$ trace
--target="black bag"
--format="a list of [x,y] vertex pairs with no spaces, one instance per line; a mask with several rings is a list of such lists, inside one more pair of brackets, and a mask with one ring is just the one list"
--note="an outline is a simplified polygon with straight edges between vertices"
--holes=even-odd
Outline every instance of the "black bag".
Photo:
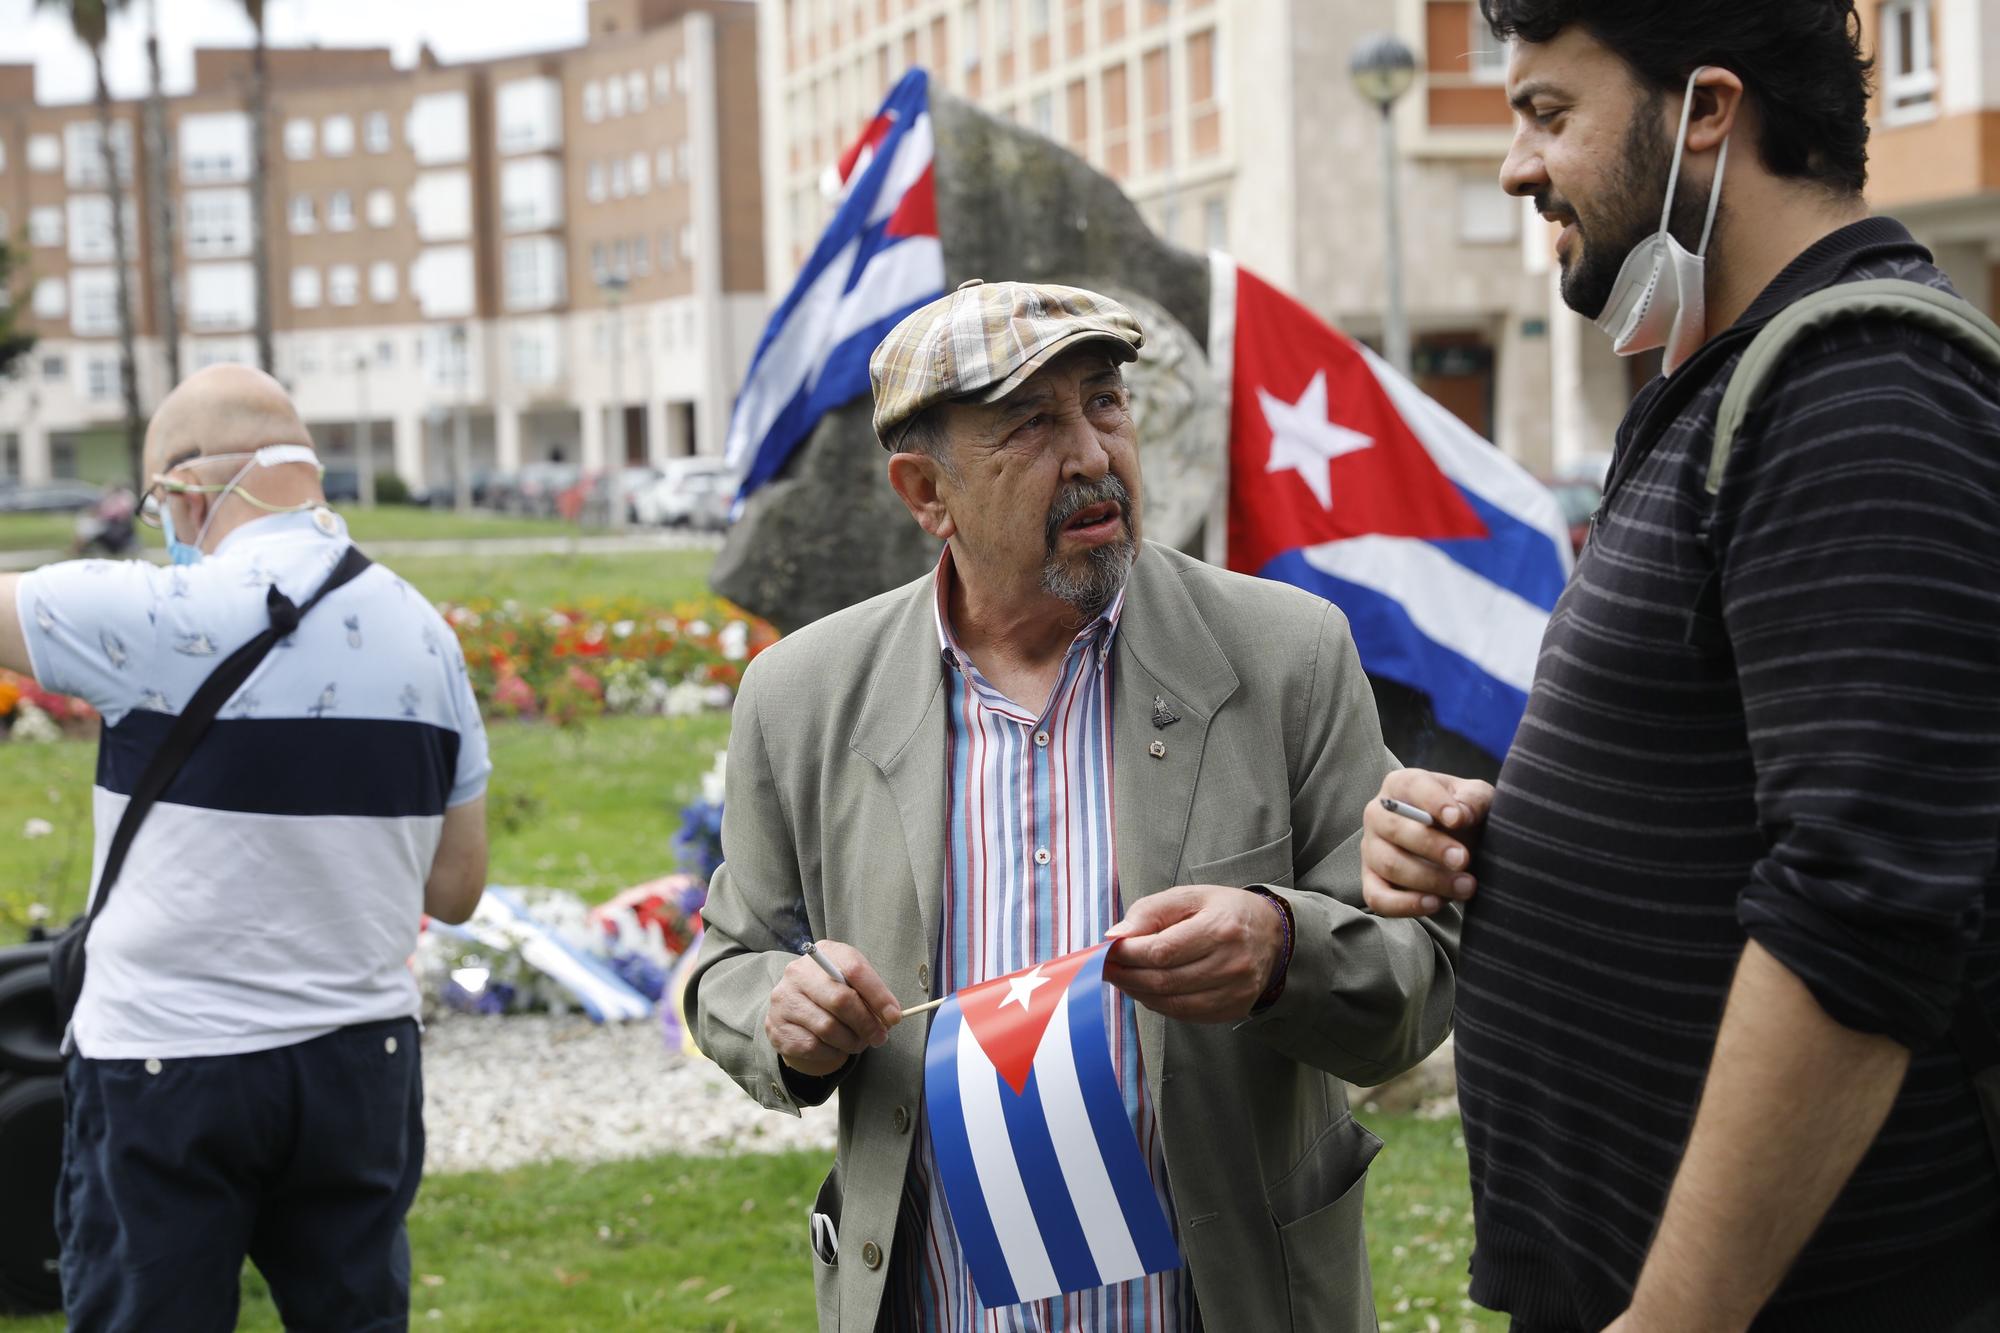
[[301,606],[296,606],[273,585],[266,592],[270,625],[236,650],[213,671],[178,717],[137,783],[113,835],[90,910],[54,938],[48,959],[59,1025],[66,1032],[84,985],[87,936],[118,878],[131,843],[150,808],[166,790],[225,705],[279,641],[293,632],[302,618],[328,594],[355,578],[373,562],[351,545],[320,588]]

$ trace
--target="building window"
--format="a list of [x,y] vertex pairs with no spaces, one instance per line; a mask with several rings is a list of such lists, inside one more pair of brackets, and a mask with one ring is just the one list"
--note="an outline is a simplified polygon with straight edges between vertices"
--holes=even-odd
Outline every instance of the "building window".
[[1218,197],[1208,199],[1204,206],[1204,222],[1205,244],[1208,249],[1214,251],[1228,250],[1228,225],[1226,200]]
[[87,358],[85,365],[86,375],[86,397],[92,402],[108,402],[118,397],[118,362],[110,357],[92,355]]
[[601,286],[610,274],[607,265],[606,248],[602,242],[593,242],[590,251],[590,264],[593,283]]
[[333,192],[329,199],[327,219],[329,231],[349,231],[355,227],[355,217],[349,192],[342,190]]
[[1028,0],[1029,22],[1029,32],[1031,36],[1042,36],[1048,33],[1050,26],[1050,0]]
[[628,162],[624,157],[612,159],[609,170],[610,194],[613,199],[625,199],[630,193],[630,182],[628,172]]
[[28,224],[30,244],[34,246],[59,247],[64,243],[64,212],[59,206],[44,206],[31,209]]
[[364,123],[364,140],[368,152],[378,154],[390,152],[391,144],[391,134],[389,117],[385,112],[373,112],[368,115]]
[[629,168],[632,190],[635,195],[644,195],[649,191],[651,183],[651,165],[649,155],[643,151],[632,154]]
[[319,306],[321,299],[321,283],[319,271],[312,267],[297,267],[292,270],[290,285],[291,304],[298,309],[311,309]]
[[559,304],[563,298],[563,271],[564,255],[561,243],[550,237],[528,237],[507,242],[504,300],[509,311],[543,310]]
[[588,201],[594,203],[602,203],[606,196],[605,171],[602,162],[593,162],[588,165],[586,193]]
[[75,270],[71,276],[71,314],[72,332],[81,337],[109,336],[118,332],[119,324],[116,277],[111,268]]
[[1468,65],[1471,77],[1477,83],[1492,85],[1505,84],[1508,55],[1506,43],[1496,36],[1486,21],[1479,5],[1473,3],[1469,7]]
[[1934,7],[1931,0],[1888,0],[1881,10],[1884,121],[1893,125],[1936,116],[1938,79],[1933,42]]
[[691,263],[695,256],[695,239],[694,230],[691,224],[683,224],[680,229],[679,250],[682,259]]
[[313,120],[300,118],[291,120],[286,123],[283,136],[284,150],[287,157],[292,160],[308,160],[313,154],[315,138],[315,126]]
[[28,142],[27,159],[29,168],[32,172],[49,173],[60,171],[62,166],[62,151],[59,139],[53,134],[37,134],[31,136]]
[[584,86],[582,97],[582,114],[587,123],[598,123],[604,118],[603,91],[602,85],[594,81]]
[[44,320],[60,320],[67,314],[67,287],[64,279],[57,277],[43,277],[36,282],[33,292],[32,307],[35,317]]
[[1494,189],[1490,178],[1463,178],[1457,182],[1457,228],[1459,241],[1466,244],[1511,244],[1518,242],[1521,211],[1519,201],[1504,192]]
[[179,153],[182,178],[188,185],[244,183],[249,179],[251,148],[250,117],[242,111],[184,115],[179,122]]
[[337,306],[353,306],[359,301],[359,270],[355,265],[341,264],[330,267],[327,276],[327,294],[330,304]]
[[605,112],[608,118],[621,118],[626,112],[626,86],[622,78],[614,76],[604,83],[604,96]]
[[1053,112],[1053,97],[1051,93],[1043,92],[1032,99],[1030,115],[1032,128],[1040,135],[1050,138],[1054,137]]
[[240,189],[190,191],[186,196],[185,250],[190,258],[229,258],[247,253],[251,240],[251,205],[248,191]]
[[[103,166],[102,139],[96,121],[75,121],[65,127],[67,172],[65,179],[72,188],[101,189],[107,184]],[[132,179],[133,153],[132,127],[129,123],[121,121],[112,126],[113,154],[121,182],[130,183]]]
[[327,156],[342,157],[352,154],[355,140],[354,125],[351,117],[344,115],[326,117],[321,128],[321,138],[322,150]]
[[395,224],[396,208],[393,192],[385,188],[378,188],[370,191],[366,204],[367,216],[370,226],[376,228],[386,228]]
[[56,383],[66,378],[67,371],[65,358],[60,355],[46,355],[41,360],[42,375],[45,382]]
[[639,72],[633,72],[626,77],[626,97],[629,109],[634,115],[644,111],[647,105],[647,86],[645,76]]
[[650,246],[646,237],[642,236],[631,239],[629,243],[629,252],[632,277],[642,278],[648,275],[651,269],[650,256]]
[[[398,293],[398,270],[396,265],[389,261],[378,261],[370,265],[369,287],[371,300],[380,305],[395,301]],[[382,348],[391,348],[390,344],[384,342]],[[387,360],[378,355],[378,360]]]
[[684,141],[678,145],[676,152],[676,177],[683,181],[691,180],[691,157],[689,144]]
[[232,263],[197,263],[188,266],[187,310],[190,327],[197,331],[238,330],[250,327],[254,321],[255,293],[254,269],[248,262]]
[[309,194],[300,193],[293,196],[290,202],[288,217],[290,231],[294,234],[309,234],[316,230],[316,220],[314,202]]
[[[86,263],[108,263],[114,260],[116,252],[112,210],[109,198],[104,195],[71,195],[68,201],[68,222],[69,256],[72,261]],[[129,198],[124,213],[127,245],[134,245],[136,237],[136,219],[133,205]]]
[[670,95],[672,87],[670,67],[666,63],[655,64],[652,73],[653,101],[664,103]]

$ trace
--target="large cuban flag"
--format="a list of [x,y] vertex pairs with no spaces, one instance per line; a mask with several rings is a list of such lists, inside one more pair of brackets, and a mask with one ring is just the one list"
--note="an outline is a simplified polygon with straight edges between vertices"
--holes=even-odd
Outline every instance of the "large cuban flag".
[[[1301,586],[1336,603],[1348,617],[1364,670],[1425,693],[1439,724],[1503,758],[1522,717],[1543,633],[1572,565],[1567,530],[1553,496],[1529,474],[1366,348],[1339,334],[1286,294],[1218,255],[1213,298],[1221,312],[1233,312],[1233,360],[1227,541],[1229,567]],[[1218,342],[1232,336],[1225,319]]]
[[884,335],[909,312],[943,294],[944,270],[933,184],[934,143],[926,73],[918,68],[906,74],[837,167],[840,194],[836,212],[793,286],[766,327],[737,400],[726,443],[726,456],[739,478],[739,497],[745,497],[776,475],[825,413],[870,390],[868,359]]
[[1107,1285],[1180,1266],[1182,1262],[1132,1127],[1112,1061],[1106,1027],[1103,972],[1107,943],[962,990],[943,1003],[932,1023],[927,1046],[926,1107],[935,1160],[953,1223],[981,1301],[989,1309]]

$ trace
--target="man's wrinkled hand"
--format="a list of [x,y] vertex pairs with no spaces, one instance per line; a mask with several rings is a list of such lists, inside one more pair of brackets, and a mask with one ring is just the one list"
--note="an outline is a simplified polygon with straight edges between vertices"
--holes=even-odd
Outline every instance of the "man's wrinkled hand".
[[[1363,899],[1369,910],[1383,917],[1431,916],[1447,902],[1464,902],[1476,891],[1477,881],[1470,872],[1474,836],[1490,810],[1495,789],[1486,782],[1406,768],[1387,774],[1376,800],[1371,800],[1363,813]],[[1431,827],[1382,807],[1381,797],[1392,798],[1429,812],[1436,824]]]
[[823,1077],[839,1070],[850,1058],[887,1042],[889,1028],[901,1019],[900,1006],[867,959],[856,949],[838,942],[822,941],[815,947],[847,977],[846,986],[836,981],[807,956],[799,956],[788,965],[771,992],[765,1020],[765,1034],[786,1066],[808,1077]]
[[1169,1017],[1196,1023],[1226,1023],[1244,1018],[1274,980],[1285,940],[1281,917],[1261,894],[1242,888],[1212,885],[1178,886],[1139,900],[1107,934],[1116,940],[1106,962],[1105,978],[1137,1002]]

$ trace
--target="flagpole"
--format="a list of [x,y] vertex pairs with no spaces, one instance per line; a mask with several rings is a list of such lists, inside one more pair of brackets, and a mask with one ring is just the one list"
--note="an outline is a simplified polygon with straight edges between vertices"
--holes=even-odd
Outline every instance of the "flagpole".
[[1207,349],[1210,368],[1218,387],[1221,404],[1222,433],[1217,483],[1205,527],[1203,558],[1207,563],[1227,569],[1228,563],[1227,529],[1231,480],[1233,404],[1236,321],[1236,264],[1231,256],[1221,251],[1210,251],[1210,329]]
[[946,996],[901,1010],[901,1017],[906,1018],[937,1009],[951,997]]

